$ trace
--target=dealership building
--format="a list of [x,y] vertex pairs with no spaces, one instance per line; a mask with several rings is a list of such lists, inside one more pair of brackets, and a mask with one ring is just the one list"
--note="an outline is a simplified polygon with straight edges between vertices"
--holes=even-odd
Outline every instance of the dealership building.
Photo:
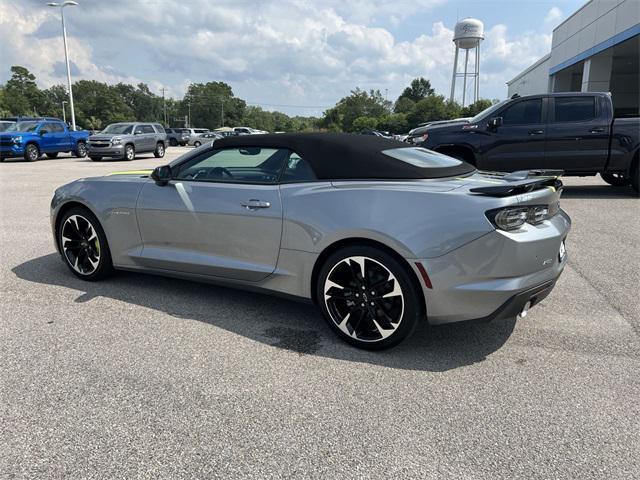
[[520,96],[550,92],[585,91],[600,91],[611,92],[617,116],[640,114],[640,0],[591,0],[553,30],[551,52],[539,60],[507,83],[509,96],[516,94]]

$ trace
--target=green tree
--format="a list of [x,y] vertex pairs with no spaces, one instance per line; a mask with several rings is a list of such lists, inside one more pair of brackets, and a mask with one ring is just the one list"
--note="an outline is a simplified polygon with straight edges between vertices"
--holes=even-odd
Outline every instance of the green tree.
[[407,115],[403,113],[392,113],[379,118],[377,128],[383,131],[388,131],[395,134],[400,134],[409,131],[409,125],[407,119]]
[[24,67],[20,66],[12,66],[10,69],[12,75],[5,85],[5,102],[8,109],[15,115],[32,115],[40,113],[48,108],[46,96],[38,88],[35,80],[35,76]]
[[379,90],[371,90],[368,92],[357,88],[352,90],[350,95],[339,100],[335,107],[326,111],[321,122],[321,126],[330,130],[340,130],[349,132],[360,131],[354,125],[355,120],[360,117],[371,117],[376,118],[385,115],[391,111],[391,102],[385,100]]
[[188,89],[184,97],[180,110],[183,115],[187,114],[190,107],[191,115],[191,122],[192,126],[203,127],[214,129],[222,126],[237,125],[241,123],[246,106],[246,102],[234,96],[231,86],[223,82],[209,82],[205,83],[191,84]]
[[431,86],[430,81],[422,77],[413,79],[409,87],[405,88],[404,90],[398,99],[403,98],[407,98],[411,100],[416,103],[425,98],[434,95],[435,93],[434,89]]
[[397,100],[394,107],[394,113],[403,113],[408,114],[415,106],[415,102],[408,97],[400,96]]
[[413,110],[407,115],[407,119],[411,128],[425,122],[443,120],[452,118],[453,109],[447,105],[443,96],[439,95],[432,95],[434,96],[429,96],[417,102]]
[[481,99],[466,107],[462,108],[461,112],[461,116],[466,117],[472,117],[476,115],[487,108],[491,106],[492,104],[497,102],[497,100],[493,102],[487,99]]
[[363,130],[372,129],[376,129],[378,125],[378,119],[373,117],[366,116],[362,116],[357,118],[353,121],[352,130],[355,132],[359,132]]

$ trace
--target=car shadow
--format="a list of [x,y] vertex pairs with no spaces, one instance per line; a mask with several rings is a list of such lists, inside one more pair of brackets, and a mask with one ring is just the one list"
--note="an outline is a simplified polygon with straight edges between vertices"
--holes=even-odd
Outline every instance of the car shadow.
[[593,185],[571,186],[564,185],[562,195],[563,198],[589,199],[597,198],[610,199],[628,199],[638,196],[631,186],[617,187],[606,185]]
[[462,324],[433,327],[422,322],[410,338],[395,348],[379,352],[371,352],[352,347],[338,339],[326,324],[318,310],[312,305],[285,299],[275,296],[189,281],[121,271],[103,282],[84,282],[71,274],[56,253],[32,259],[11,269],[19,279],[37,283],[67,287],[81,292],[75,302],[88,302],[97,297],[105,297],[169,314],[179,320],[199,321],[257,341],[301,355],[317,355],[352,362],[368,363],[399,369],[441,372],[484,361],[486,357],[500,348],[510,336],[515,326],[516,318],[482,324]]

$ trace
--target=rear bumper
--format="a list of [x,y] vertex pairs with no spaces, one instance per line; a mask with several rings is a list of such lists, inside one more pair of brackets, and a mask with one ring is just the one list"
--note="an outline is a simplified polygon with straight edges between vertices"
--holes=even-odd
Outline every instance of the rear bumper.
[[[423,287],[428,321],[432,324],[442,324],[466,321],[489,321],[495,319],[512,317],[520,313],[528,301],[537,304],[550,293],[566,265],[567,255],[560,259],[560,247],[570,229],[570,218],[562,211],[552,219],[545,221],[543,225],[531,226],[517,233],[493,231],[449,253],[437,258],[410,260]],[[417,266],[418,262],[422,264],[431,282],[431,289],[426,285]]]

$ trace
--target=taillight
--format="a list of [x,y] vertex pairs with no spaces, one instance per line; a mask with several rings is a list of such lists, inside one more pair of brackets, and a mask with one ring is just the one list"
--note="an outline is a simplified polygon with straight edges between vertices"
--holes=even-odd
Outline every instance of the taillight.
[[559,202],[549,205],[538,205],[522,207],[509,207],[487,211],[486,215],[493,225],[502,230],[509,231],[516,230],[526,223],[533,224],[539,224],[557,214],[559,210]]

